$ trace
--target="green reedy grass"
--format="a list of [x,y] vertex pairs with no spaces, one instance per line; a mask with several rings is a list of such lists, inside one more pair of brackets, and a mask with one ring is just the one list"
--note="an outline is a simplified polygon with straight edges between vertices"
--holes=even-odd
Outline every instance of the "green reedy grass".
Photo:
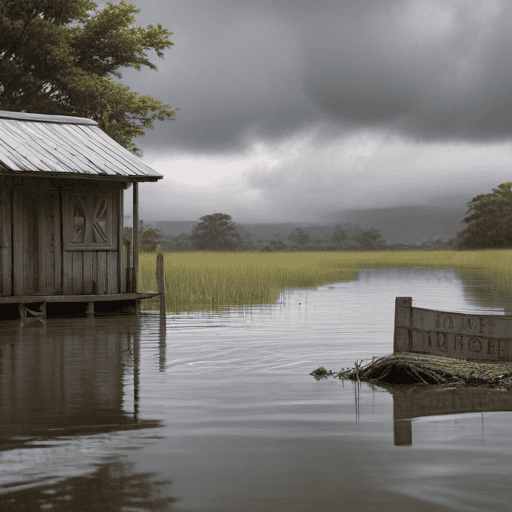
[[[277,253],[255,252],[184,252],[164,254],[166,308],[168,312],[185,312],[201,310],[219,310],[225,307],[275,303],[283,289],[312,288],[325,284],[356,279],[358,270],[376,268],[418,268],[455,269],[463,277],[479,276],[486,277],[504,291],[512,291],[512,252],[508,250],[487,250],[483,251],[386,251],[364,252],[281,252]],[[156,253],[140,253],[140,292],[157,291],[156,274]],[[143,309],[157,309],[157,301],[147,300],[142,303]]]

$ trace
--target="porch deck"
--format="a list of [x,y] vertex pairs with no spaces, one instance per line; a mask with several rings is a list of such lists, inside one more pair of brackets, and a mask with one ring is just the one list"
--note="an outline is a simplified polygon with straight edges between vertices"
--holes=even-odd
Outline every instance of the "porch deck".
[[119,294],[89,295],[38,295],[12,296],[0,297],[0,304],[13,304],[18,303],[25,304],[47,302],[87,302],[110,301],[120,301],[135,300],[159,297],[161,293],[153,292],[148,292],[146,293],[123,293]]

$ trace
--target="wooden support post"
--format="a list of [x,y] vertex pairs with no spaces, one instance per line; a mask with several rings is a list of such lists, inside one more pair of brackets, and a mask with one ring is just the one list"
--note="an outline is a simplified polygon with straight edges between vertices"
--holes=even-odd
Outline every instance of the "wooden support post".
[[127,259],[127,270],[126,274],[127,284],[126,289],[127,293],[132,293],[133,291],[133,284],[132,286],[133,278],[133,274],[131,266],[131,245],[130,241],[126,241]]
[[157,256],[156,269],[156,275],[158,288],[158,292],[160,295],[160,320],[165,319],[165,300],[164,277],[164,261],[163,254],[159,253]]
[[129,315],[135,315],[137,314],[136,309],[136,300],[130,300],[128,303],[128,305],[127,310]]
[[165,319],[160,318],[159,327],[159,371],[165,374],[166,368],[166,323]]
[[394,353],[405,352],[409,352],[411,349],[411,326],[412,304],[412,297],[396,297],[395,306],[394,346]]
[[133,293],[133,269],[134,268],[131,267],[127,268],[127,293]]
[[94,303],[95,302],[91,301],[87,303],[86,312],[86,316],[89,317],[94,317]]
[[119,207],[118,224],[118,270],[117,274],[118,276],[118,293],[123,293],[125,290],[125,286],[123,282],[123,260],[124,238],[124,189],[121,187],[118,193],[118,203]]
[[133,292],[137,294],[138,288],[137,284],[138,280],[138,267],[139,259],[138,255],[139,237],[139,214],[138,210],[139,206],[138,189],[138,184],[135,180],[133,183],[133,227],[132,231],[133,253]]
[[23,324],[26,322],[27,316],[27,311],[24,305],[20,303],[18,307],[19,308],[19,312],[22,325]]

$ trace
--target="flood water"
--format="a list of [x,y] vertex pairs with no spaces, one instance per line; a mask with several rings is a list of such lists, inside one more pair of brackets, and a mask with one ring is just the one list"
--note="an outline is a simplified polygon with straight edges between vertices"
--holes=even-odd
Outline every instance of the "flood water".
[[227,310],[221,313],[168,314],[164,325],[157,315],[85,319],[49,319],[44,325],[36,319],[21,328],[19,320],[0,323],[0,511],[66,510],[102,511],[157,510],[225,512],[338,510],[367,511],[425,510],[509,511],[512,492],[512,394],[502,391],[403,386],[392,393],[383,388],[331,379],[316,380],[308,373],[320,366],[337,371],[359,360],[392,353],[395,296],[413,296],[413,306],[471,313],[510,314],[511,298],[476,278],[466,282],[451,270],[381,269],[360,271],[358,280],[323,286],[315,290],[285,290],[276,304]]

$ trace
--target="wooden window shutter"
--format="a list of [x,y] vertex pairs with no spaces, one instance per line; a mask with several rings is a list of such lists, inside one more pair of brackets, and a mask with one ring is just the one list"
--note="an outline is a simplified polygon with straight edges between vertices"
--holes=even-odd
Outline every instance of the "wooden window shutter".
[[64,250],[117,250],[117,239],[113,224],[114,217],[113,212],[113,201],[112,191],[93,192],[63,191],[64,207],[63,211],[64,219]]

